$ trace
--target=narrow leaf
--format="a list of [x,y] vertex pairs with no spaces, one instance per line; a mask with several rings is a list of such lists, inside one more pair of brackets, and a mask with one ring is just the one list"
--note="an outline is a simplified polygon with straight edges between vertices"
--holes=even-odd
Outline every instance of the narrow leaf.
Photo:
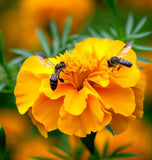
[[141,56],[137,56],[137,61],[139,61],[147,63],[152,63],[152,61],[146,58]]
[[40,29],[37,29],[36,31],[39,39],[43,48],[44,51],[49,58],[51,55],[51,47],[48,41],[43,33]]
[[61,138],[60,136],[61,140],[66,147],[70,149],[70,144],[68,140],[66,135],[65,134],[61,134]]
[[131,144],[127,144],[125,145],[124,145],[116,149],[110,156],[111,157],[115,157],[117,155],[119,154],[117,153],[129,147],[130,145],[131,147]]
[[136,34],[129,36],[130,39],[135,39],[142,38],[148,36],[152,34],[152,32],[148,31],[150,32],[147,32]]
[[62,151],[69,155],[70,156],[71,155],[68,149],[63,145],[59,143],[57,143],[56,146],[58,148]]
[[1,30],[0,31],[0,63],[3,65],[5,65],[5,61],[4,50],[4,42]]
[[134,30],[133,33],[134,34],[141,30],[141,29],[144,25],[147,19],[146,15],[145,17],[142,18],[137,25]]
[[130,35],[133,28],[134,21],[133,14],[129,14],[128,17],[127,23],[126,24],[125,31],[126,35]]
[[106,141],[103,152],[103,158],[107,158],[108,146],[108,141]]
[[33,55],[33,53],[27,50],[19,49],[10,49],[10,52],[20,55],[26,58],[27,58]]
[[133,154],[129,153],[131,154],[127,153],[129,154],[126,153],[122,154],[116,155],[110,158],[122,158],[133,157],[137,157],[142,155],[140,154]]
[[1,124],[0,126],[0,159],[4,160],[6,151],[6,139],[5,132]]
[[60,158],[64,160],[68,160],[68,158],[56,152],[51,150],[50,152]]
[[133,49],[135,49],[141,51],[152,51],[152,47],[139,45],[133,45]]
[[108,124],[105,128],[114,136],[114,133],[112,127],[109,125]]
[[113,24],[109,24],[109,29],[113,36],[116,36],[117,34],[116,30],[115,29],[112,25]]
[[94,142],[96,134],[96,132],[92,132],[92,133],[88,135],[85,137],[81,138],[81,140],[83,143],[87,148],[90,152],[92,154],[94,154],[95,149]]
[[105,31],[100,29],[100,32],[103,37],[106,38],[113,40],[114,39],[110,34]]
[[50,23],[50,29],[53,40],[53,52],[55,52],[59,49],[60,45],[60,38],[57,26],[55,21],[52,20]]
[[9,67],[13,66],[22,62],[24,59],[23,57],[18,57],[16,58],[15,58],[8,62],[7,65]]
[[70,15],[67,19],[66,24],[65,24],[62,36],[62,44],[63,46],[66,42],[68,38],[69,32],[70,34],[70,29],[72,21],[72,15]]
[[102,38],[100,39],[104,38],[104,37],[100,35],[93,29],[89,27],[88,29],[91,36],[93,37]]

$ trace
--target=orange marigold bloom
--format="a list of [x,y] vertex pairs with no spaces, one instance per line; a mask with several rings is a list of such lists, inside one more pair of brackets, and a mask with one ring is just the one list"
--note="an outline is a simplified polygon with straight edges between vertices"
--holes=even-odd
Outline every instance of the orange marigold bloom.
[[115,133],[121,133],[127,126],[129,121],[137,116],[138,117],[142,117],[143,111],[142,100],[143,102],[143,95],[137,84],[140,78],[140,72],[136,65],[136,55],[134,51],[130,50],[125,58],[134,64],[131,68],[123,66],[121,66],[119,72],[116,67],[112,73],[110,68],[108,67],[107,60],[109,59],[121,50],[125,44],[118,40],[114,41],[107,39],[89,38],[77,44],[70,54],[67,50],[66,53],[56,58],[52,58],[51,61],[56,64],[62,61],[66,64],[65,72],[69,73],[69,75],[62,73],[59,75],[64,79],[64,83],[59,82],[56,90],[52,91],[50,87],[50,75],[54,73],[53,69],[47,68],[41,65],[36,56],[29,57],[24,63],[18,74],[15,90],[16,102],[19,111],[22,115],[29,110],[30,115],[34,123],[39,129],[40,132],[45,136],[47,136],[47,131],[51,131],[57,129],[57,128],[64,133],[71,135],[76,135],[80,137],[84,137],[92,132],[101,131],[107,124],[111,125]]

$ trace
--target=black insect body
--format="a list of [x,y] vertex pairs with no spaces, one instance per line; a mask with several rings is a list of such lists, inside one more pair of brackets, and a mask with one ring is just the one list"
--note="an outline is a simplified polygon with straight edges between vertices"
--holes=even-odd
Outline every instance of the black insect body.
[[58,84],[58,79],[60,82],[64,82],[64,79],[60,78],[60,73],[61,71],[66,74],[67,74],[69,73],[65,73],[63,70],[66,66],[64,62],[60,62],[60,63],[55,65],[46,57],[42,54],[41,53],[37,53],[36,55],[39,61],[43,66],[48,67],[54,68],[54,72],[50,77],[50,86],[52,90],[55,90],[56,89]]
[[[108,60],[107,61],[109,69],[110,67],[114,67],[112,69],[112,73],[114,69],[117,65],[122,65],[127,67],[131,67],[133,64],[133,63],[125,59],[120,58],[126,56],[130,49],[133,43],[133,41],[131,41],[127,43],[120,51],[121,52],[119,52],[114,56],[110,59]],[[118,66],[120,67],[116,70],[119,70],[121,66]]]

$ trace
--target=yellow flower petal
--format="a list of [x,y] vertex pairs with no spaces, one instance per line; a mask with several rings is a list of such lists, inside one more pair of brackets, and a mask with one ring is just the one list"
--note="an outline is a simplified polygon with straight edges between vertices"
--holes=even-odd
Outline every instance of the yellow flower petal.
[[31,119],[33,124],[36,126],[37,126],[38,129],[41,134],[42,135],[46,138],[48,138],[47,130],[46,130],[44,125],[35,119],[32,113],[32,109],[30,109],[28,113]]
[[87,79],[96,83],[102,86],[102,87],[106,87],[109,83],[109,77],[107,73],[105,72],[95,72],[91,74],[90,74]]
[[39,98],[37,100],[34,104],[32,108],[32,113],[34,117],[36,120],[44,125],[47,131],[51,131],[57,129],[57,125],[59,116],[59,112],[60,108],[63,103],[63,99],[62,97],[56,100],[52,100],[47,97],[43,94],[40,94]]
[[69,90],[66,94],[64,101],[65,110],[69,113],[73,115],[80,115],[86,107],[87,102],[86,104],[87,93],[86,95],[85,90],[84,88],[79,91],[75,90],[77,89],[73,90]]
[[110,125],[112,128],[115,134],[119,134],[126,130],[126,128],[127,128],[130,121],[135,119],[135,117],[133,116],[125,117],[119,114],[112,113],[112,120],[110,124]]
[[131,115],[134,111],[136,106],[135,103],[134,94],[132,89],[128,88],[123,88],[120,86],[116,84],[112,84],[105,88],[97,87],[96,88],[96,89],[100,95],[103,100],[106,107],[106,108],[111,110],[111,109],[116,113],[123,114],[121,115],[127,116]]
[[16,97],[16,102],[18,109],[20,113],[20,114],[24,114],[29,108],[30,107],[33,105],[39,94],[40,80],[37,76],[32,73],[28,71],[20,71],[17,78],[18,80],[17,84],[15,88],[14,93]]
[[138,118],[142,118],[143,114],[143,104],[144,96],[142,91],[140,91],[142,90],[136,87],[133,88],[133,89],[135,96],[136,106],[135,110],[133,114]]
[[93,96],[89,95],[88,99],[87,100],[87,106],[86,108],[81,115],[78,116],[74,116],[65,111],[64,107],[63,105],[60,111],[60,117],[59,121],[58,126],[61,131],[66,134],[72,135],[74,134],[81,137],[85,137],[86,135],[91,133],[91,131],[95,132],[100,130],[104,128],[106,125],[110,123],[111,119],[111,114],[103,109],[101,104],[98,100],[98,99]]

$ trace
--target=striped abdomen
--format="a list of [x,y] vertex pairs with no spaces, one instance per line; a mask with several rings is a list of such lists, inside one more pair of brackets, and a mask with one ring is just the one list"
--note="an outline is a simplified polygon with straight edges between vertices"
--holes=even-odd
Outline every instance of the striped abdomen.
[[125,59],[119,59],[119,64],[123,65],[127,67],[131,67],[133,64],[129,61]]
[[52,90],[55,90],[57,88],[58,80],[57,76],[59,76],[55,73],[51,75],[50,80],[50,86]]

